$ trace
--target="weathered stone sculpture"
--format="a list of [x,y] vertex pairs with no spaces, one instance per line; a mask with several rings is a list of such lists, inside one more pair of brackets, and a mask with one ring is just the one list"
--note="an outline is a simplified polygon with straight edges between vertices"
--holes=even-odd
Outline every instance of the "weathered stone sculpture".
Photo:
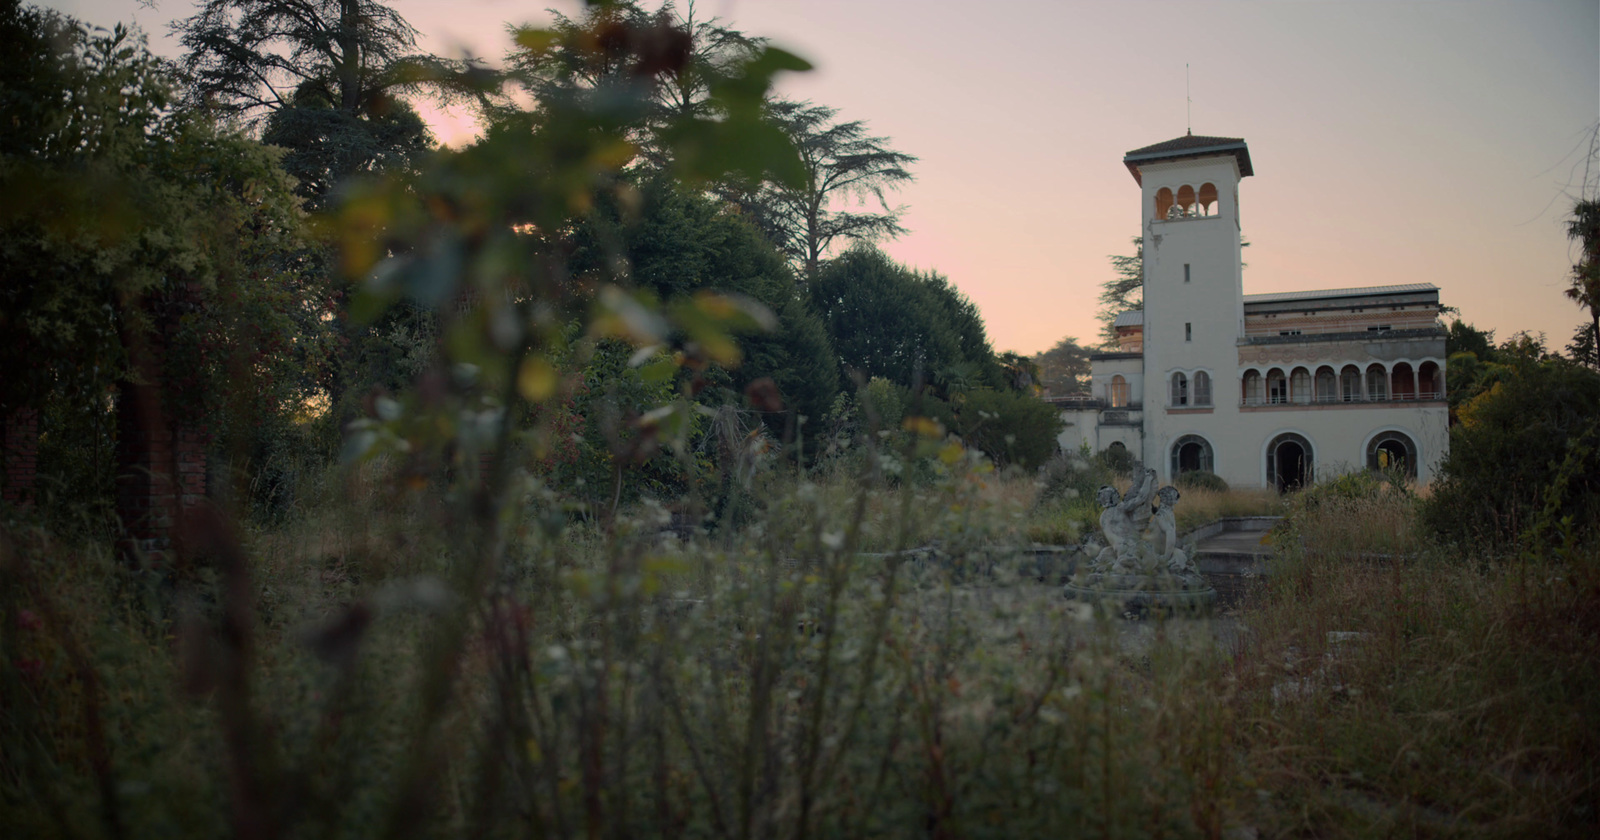
[[[1156,490],[1156,471],[1142,469],[1135,485],[1122,497],[1114,487],[1102,487],[1096,497],[1103,510],[1099,521],[1106,545],[1066,586],[1066,596],[1086,600],[1121,603],[1124,612],[1142,613],[1151,608],[1195,610],[1209,607],[1217,595],[1199,573],[1189,553],[1179,545],[1174,508],[1181,494],[1171,485]],[[1159,499],[1159,506],[1152,511],[1152,497]]]
[[1162,568],[1175,575],[1191,574],[1198,575],[1198,570],[1186,551],[1178,545],[1174,508],[1180,494],[1177,488],[1169,485],[1157,492],[1161,504],[1155,513],[1151,544]]
[[1097,497],[1104,510],[1100,517],[1100,525],[1108,546],[1096,559],[1097,564],[1103,562],[1109,566],[1128,572],[1134,571],[1142,554],[1143,535],[1151,519],[1150,501],[1155,491],[1155,470],[1145,470],[1140,476],[1140,481],[1125,498],[1120,498],[1115,488],[1108,486],[1100,488]]

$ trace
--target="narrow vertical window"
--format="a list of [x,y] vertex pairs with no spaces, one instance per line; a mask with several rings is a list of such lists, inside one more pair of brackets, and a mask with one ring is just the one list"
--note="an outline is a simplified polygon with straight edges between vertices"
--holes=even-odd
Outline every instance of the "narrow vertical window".
[[1184,275],[1183,282],[1188,284],[1191,280],[1191,264],[1186,263],[1183,267]]
[[1185,322],[1185,341],[1192,341],[1192,322]]

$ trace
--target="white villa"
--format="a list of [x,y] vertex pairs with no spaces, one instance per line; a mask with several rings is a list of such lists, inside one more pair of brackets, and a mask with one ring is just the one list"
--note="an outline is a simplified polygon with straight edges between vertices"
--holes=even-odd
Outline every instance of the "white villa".
[[1144,310],[1121,313],[1116,320],[1117,349],[1092,355],[1092,397],[1055,399],[1068,425],[1058,439],[1064,450],[1126,448],[1168,480],[1193,469],[1214,472],[1234,486],[1294,487],[1314,478],[1369,467],[1398,466],[1426,484],[1448,450],[1448,413],[1444,397],[1445,329],[1438,323],[1438,287],[1415,284],[1245,295],[1242,286],[1238,185],[1254,171],[1243,139],[1188,135],[1128,152],[1123,161],[1142,190]]

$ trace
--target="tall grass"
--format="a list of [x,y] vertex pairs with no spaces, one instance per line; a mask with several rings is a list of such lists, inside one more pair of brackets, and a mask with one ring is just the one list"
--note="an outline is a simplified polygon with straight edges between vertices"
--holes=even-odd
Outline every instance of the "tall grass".
[[1580,836],[1596,819],[1600,559],[1591,552],[1509,568],[1408,550],[1369,527],[1376,509],[1341,503],[1292,507],[1296,531],[1235,634],[1223,622],[1126,623],[1077,605],[999,562],[1026,527],[1032,480],[1000,480],[978,460],[962,460],[925,485],[776,477],[761,490],[765,512],[739,533],[670,535],[666,507],[646,503],[609,522],[551,520],[537,485],[518,486],[527,504],[495,534],[509,550],[480,578],[472,532],[450,527],[456,489],[385,484],[382,475],[329,477],[328,499],[294,522],[228,537],[224,518],[191,565],[164,578],[118,565],[103,545],[65,541],[14,515],[1,536],[0,817],[10,836],[717,836],[1222,836],[1258,828],[1264,836]]
[[1291,514],[1293,540],[1282,540],[1273,573],[1244,619],[1249,630],[1236,666],[1244,775],[1260,788],[1249,817],[1268,836],[1593,836],[1600,824],[1600,684],[1600,554],[1594,547],[1557,557],[1492,562],[1435,549],[1419,539],[1410,496],[1389,488],[1361,495],[1308,492]]
[[[1178,689],[1213,653],[1153,668],[1143,654],[1129,659],[1103,621],[997,566],[998,546],[1015,537],[1030,489],[1001,480],[973,459],[928,485],[824,484],[795,480],[774,487],[767,515],[737,536],[665,537],[663,509],[646,505],[610,523],[547,528],[531,515],[507,527],[516,547],[473,599],[462,546],[437,527],[421,492],[380,494],[269,530],[215,541],[204,565],[168,581],[118,567],[101,547],[68,545],[21,521],[9,524],[3,557],[7,660],[29,664],[5,671],[5,822],[26,834],[369,835],[703,836],[997,835],[1066,829],[1124,838],[1221,825],[1182,763],[1217,765],[1222,737],[1186,745],[1153,738],[1147,705],[1164,692],[1185,702],[1167,707],[1163,725],[1201,733],[1223,725],[1226,709]],[[901,551],[927,539],[937,550],[913,556]],[[159,619],[140,606],[147,599],[166,605]]]

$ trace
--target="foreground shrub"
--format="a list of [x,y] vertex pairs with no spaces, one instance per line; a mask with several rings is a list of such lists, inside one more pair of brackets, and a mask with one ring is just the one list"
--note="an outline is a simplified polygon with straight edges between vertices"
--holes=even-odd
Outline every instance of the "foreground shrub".
[[1250,630],[1236,663],[1242,745],[1243,771],[1260,787],[1245,806],[1261,836],[1371,837],[1384,836],[1491,837],[1592,837],[1600,810],[1600,731],[1588,724],[1600,710],[1600,673],[1591,666],[1600,648],[1600,554],[1594,547],[1560,562],[1553,555],[1511,564],[1436,550],[1378,561],[1328,549],[1331,540],[1361,551],[1389,548],[1388,537],[1359,544],[1353,537],[1365,530],[1415,530],[1401,520],[1373,522],[1372,516],[1405,506],[1373,507],[1374,498],[1337,497],[1316,509],[1316,523],[1298,523],[1305,542],[1286,544],[1245,620]]
[[1423,508],[1423,519],[1429,529],[1444,539],[1461,545],[1481,545],[1503,551],[1512,547],[1542,518],[1551,524],[1570,519],[1575,538],[1588,538],[1600,533],[1600,424],[1600,374],[1560,360],[1525,364],[1462,407],[1458,423],[1451,431],[1451,448]]
[[1279,530],[1279,541],[1297,550],[1323,556],[1344,558],[1371,555],[1414,554],[1426,545],[1417,518],[1418,498],[1400,474],[1374,471],[1356,471],[1318,482],[1288,496],[1286,518]]
[[1059,410],[1033,395],[1015,391],[983,389],[967,392],[958,407],[959,425],[964,440],[970,445],[976,446],[1000,465],[1014,465],[1031,470],[1045,463],[1058,449],[1057,437],[1062,427]]
[[1217,492],[1226,492],[1229,488],[1227,482],[1219,476],[1212,472],[1195,470],[1179,474],[1173,483],[1182,490],[1203,490]]
[[[522,836],[537,827],[547,836],[799,836],[1052,833],[1064,830],[1118,837],[1219,832],[1229,713],[1220,698],[1184,687],[1217,661],[1213,652],[1152,651],[1149,661],[1123,658],[1113,633],[1045,588],[1022,584],[999,563],[1019,506],[992,492],[993,471],[976,457],[960,460],[937,482],[885,492],[869,484],[776,486],[769,513],[739,536],[712,544],[658,538],[665,511],[645,504],[602,526],[543,532],[525,528],[486,589],[472,544],[445,538],[426,503],[328,526],[369,536],[301,531],[213,542],[217,566],[184,588],[182,617],[151,620],[138,604],[142,573],[115,574],[108,550],[63,545],[40,532],[9,532],[0,548],[0,655],[4,655],[0,818],[25,834],[218,835],[249,821],[264,835]],[[935,557],[899,552],[924,534],[940,541]],[[988,569],[983,586],[958,583]],[[1164,742],[1167,725],[1186,735]],[[856,552],[875,541],[885,553]]]

